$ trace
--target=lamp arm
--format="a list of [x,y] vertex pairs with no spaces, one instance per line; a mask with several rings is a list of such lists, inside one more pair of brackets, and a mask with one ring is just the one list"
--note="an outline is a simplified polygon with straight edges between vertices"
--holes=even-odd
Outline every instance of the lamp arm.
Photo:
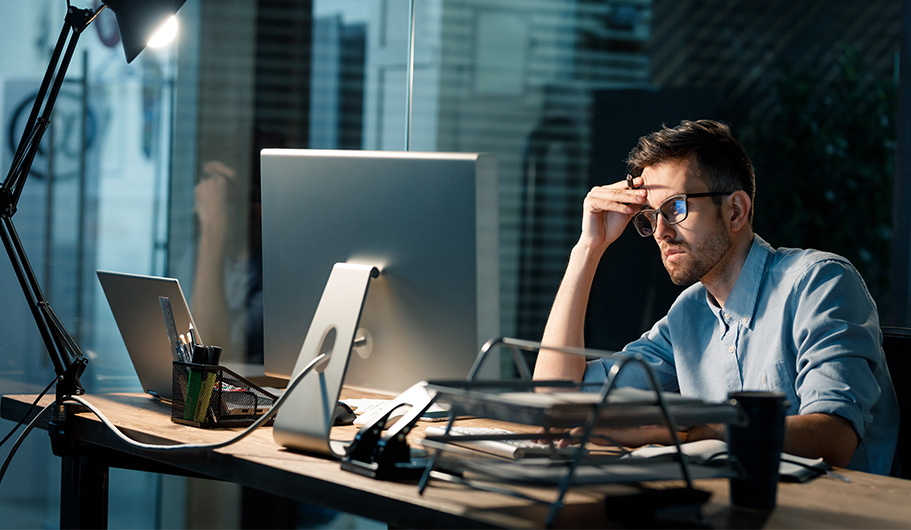
[[98,10],[69,8],[49,64],[42,81],[15,153],[9,172],[0,189],[0,215],[11,217],[15,213],[18,202],[38,150],[45,131],[51,122],[51,115],[79,38],[84,30],[98,15],[105,6],[103,5]]
[[54,311],[42,291],[10,217],[3,217],[0,226],[0,238],[6,251],[51,360],[58,378],[58,401],[66,396],[85,394],[79,379],[88,362],[78,345]]
[[53,310],[42,291],[12,221],[20,197],[44,134],[51,121],[51,114],[79,37],[85,29],[105,6],[103,4],[97,11],[69,7],[60,35],[38,92],[8,174],[0,187],[0,237],[52,362],[58,378],[57,393],[58,403],[66,396],[85,394],[79,379],[88,361],[76,342]]

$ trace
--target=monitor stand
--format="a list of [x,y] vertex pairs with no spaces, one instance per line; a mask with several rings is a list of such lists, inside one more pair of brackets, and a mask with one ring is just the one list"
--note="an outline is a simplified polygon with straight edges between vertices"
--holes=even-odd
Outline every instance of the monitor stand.
[[332,270],[296,362],[291,381],[318,355],[326,353],[328,358],[312,369],[288,395],[274,422],[273,437],[278,444],[288,448],[313,453],[332,455],[338,458],[344,457],[344,443],[333,443],[330,439],[336,408],[367,292],[370,279],[378,277],[380,271],[374,266],[336,263]]

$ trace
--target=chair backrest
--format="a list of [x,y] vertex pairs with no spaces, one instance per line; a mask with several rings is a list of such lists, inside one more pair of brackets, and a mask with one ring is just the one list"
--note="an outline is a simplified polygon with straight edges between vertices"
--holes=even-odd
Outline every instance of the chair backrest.
[[883,348],[895,391],[899,409],[900,418],[898,443],[895,462],[892,474],[906,479],[911,478],[911,328],[893,327],[883,326],[882,330],[883,334]]

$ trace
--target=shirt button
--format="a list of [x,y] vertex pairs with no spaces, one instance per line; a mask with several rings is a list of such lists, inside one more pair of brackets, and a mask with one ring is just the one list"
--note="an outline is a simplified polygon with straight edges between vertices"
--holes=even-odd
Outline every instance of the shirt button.
[[741,321],[742,321],[742,323],[746,325],[749,321],[749,318],[747,317],[743,317]]
[[735,348],[734,346],[730,346],[729,348],[729,352],[732,354],[735,353]]

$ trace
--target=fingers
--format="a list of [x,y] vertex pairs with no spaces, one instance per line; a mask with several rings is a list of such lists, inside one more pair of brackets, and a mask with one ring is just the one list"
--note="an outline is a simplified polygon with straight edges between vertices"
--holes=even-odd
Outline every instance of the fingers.
[[578,445],[580,439],[585,433],[585,429],[582,427],[575,427],[568,432],[569,435],[568,438],[558,440],[558,447],[563,448],[567,447],[571,445]]
[[577,445],[577,443],[573,443],[570,439],[564,438],[554,440],[554,444],[556,448],[561,449],[569,447],[572,445]]
[[223,202],[228,200],[229,194],[235,192],[238,185],[236,172],[232,168],[217,160],[210,160],[203,165],[203,177],[197,183],[195,190],[197,202]]
[[[647,201],[647,191],[643,189],[628,189],[625,180],[611,185],[594,187],[589,192],[584,202],[589,212],[596,213],[606,211],[611,211],[629,215],[638,211]],[[633,180],[641,180],[640,176]]]
[[235,170],[218,160],[212,160],[205,163],[203,167],[203,174],[205,178],[220,176],[230,180],[235,180],[237,175]]
[[[572,436],[576,436],[576,440],[582,432],[578,427],[568,432],[562,430],[562,434],[568,434],[570,435],[569,439],[559,438],[543,438],[536,440],[536,443],[546,444],[551,440],[556,448],[565,448],[573,445]],[[556,432],[551,430],[546,430],[543,428],[539,428],[537,432],[539,434],[553,434]]]
[[[563,443],[563,440],[544,437],[536,440],[536,443],[546,444],[550,441],[553,441],[554,445],[559,448],[566,447],[560,443]],[[554,431],[547,429],[542,428],[537,429],[537,434],[550,434],[554,432]]]
[[197,201],[223,201],[228,192],[229,182],[223,178],[207,178],[197,182],[195,189],[195,193]]

